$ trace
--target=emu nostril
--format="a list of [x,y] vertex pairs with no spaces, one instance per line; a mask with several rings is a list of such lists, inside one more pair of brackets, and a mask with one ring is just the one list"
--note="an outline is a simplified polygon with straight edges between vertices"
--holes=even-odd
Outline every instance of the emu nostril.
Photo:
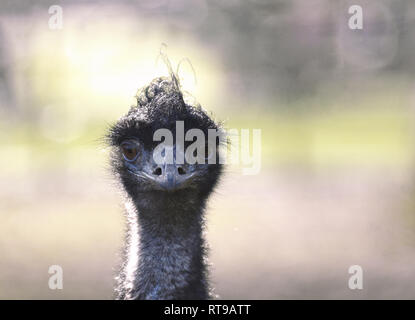
[[186,171],[181,167],[180,167],[177,169],[179,174],[182,175],[186,173]]
[[160,176],[162,174],[162,170],[159,166],[158,168],[156,168],[153,172],[154,175]]

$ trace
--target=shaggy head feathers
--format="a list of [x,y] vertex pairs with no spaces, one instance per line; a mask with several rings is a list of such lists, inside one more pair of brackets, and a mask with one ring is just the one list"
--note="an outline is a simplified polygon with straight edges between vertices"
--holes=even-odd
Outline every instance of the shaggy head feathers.
[[153,142],[153,134],[157,129],[164,128],[171,130],[174,135],[175,133],[176,121],[184,121],[185,131],[194,128],[202,129],[207,138],[208,129],[218,129],[219,127],[202,109],[200,106],[192,106],[185,103],[182,92],[174,80],[163,77],[155,78],[148,86],[141,88],[136,96],[137,100],[137,105],[130,108],[129,112],[116,123],[110,130],[108,137],[111,145],[119,145],[126,137],[133,136],[139,137],[146,147],[150,149],[156,145]]

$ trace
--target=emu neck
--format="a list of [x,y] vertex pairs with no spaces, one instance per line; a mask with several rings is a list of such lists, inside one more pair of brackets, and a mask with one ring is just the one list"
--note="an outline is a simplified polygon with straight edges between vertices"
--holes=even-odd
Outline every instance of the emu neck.
[[129,228],[127,242],[126,279],[127,292],[124,298],[129,299],[207,299],[207,288],[204,261],[204,242],[202,237],[203,205],[196,206],[181,197],[170,198],[166,196],[159,199],[146,199],[150,202],[134,201],[133,207],[128,210],[128,224]]

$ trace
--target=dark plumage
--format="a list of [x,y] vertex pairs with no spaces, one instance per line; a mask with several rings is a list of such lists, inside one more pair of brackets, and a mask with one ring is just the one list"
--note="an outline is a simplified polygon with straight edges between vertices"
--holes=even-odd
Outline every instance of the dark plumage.
[[[131,108],[127,114],[111,127],[107,137],[112,150],[111,155],[111,165],[126,195],[126,212],[128,229],[123,263],[118,278],[118,285],[116,292],[118,299],[208,299],[208,284],[204,260],[206,251],[202,236],[204,211],[207,199],[219,179],[222,169],[220,164],[178,164],[162,166],[155,164],[151,154],[159,141],[153,141],[153,134],[157,129],[164,128],[171,130],[174,138],[176,133],[176,121],[184,121],[185,132],[196,127],[204,132],[207,140],[208,129],[218,129],[218,125],[199,107],[191,106],[185,103],[174,73],[170,78],[156,78],[147,86],[140,90],[137,96],[137,106]],[[164,187],[165,177],[169,174],[179,181],[174,187]]]

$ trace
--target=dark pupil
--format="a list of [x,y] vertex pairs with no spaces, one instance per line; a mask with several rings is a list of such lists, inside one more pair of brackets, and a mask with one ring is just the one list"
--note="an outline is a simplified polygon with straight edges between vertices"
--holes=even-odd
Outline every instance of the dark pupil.
[[137,149],[135,147],[131,146],[124,146],[122,147],[125,157],[129,160],[133,160],[137,154]]

